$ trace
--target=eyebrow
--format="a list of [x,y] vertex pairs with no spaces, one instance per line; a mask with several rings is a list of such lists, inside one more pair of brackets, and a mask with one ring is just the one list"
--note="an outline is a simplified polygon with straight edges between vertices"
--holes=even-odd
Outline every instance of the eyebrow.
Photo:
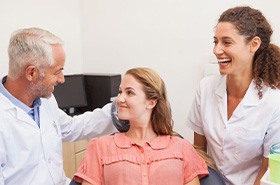
[[[232,38],[228,36],[224,36],[223,38],[222,36],[222,40],[227,39],[232,39]],[[213,39],[217,39],[218,38],[214,36]]]
[[[123,90],[133,90],[134,92],[135,89],[131,87],[127,87]],[[119,87],[119,90],[121,90],[121,87]]]

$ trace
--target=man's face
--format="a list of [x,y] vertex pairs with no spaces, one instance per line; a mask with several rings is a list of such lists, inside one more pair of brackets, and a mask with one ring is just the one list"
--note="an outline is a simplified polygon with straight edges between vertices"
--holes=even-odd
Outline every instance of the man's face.
[[46,69],[44,75],[40,75],[36,81],[32,84],[31,88],[31,92],[34,92],[35,97],[50,98],[54,90],[54,87],[59,83],[64,83],[65,79],[64,78],[63,70],[65,62],[65,54],[63,49],[62,46],[58,45],[54,45],[52,46],[53,50],[54,64],[50,67]]

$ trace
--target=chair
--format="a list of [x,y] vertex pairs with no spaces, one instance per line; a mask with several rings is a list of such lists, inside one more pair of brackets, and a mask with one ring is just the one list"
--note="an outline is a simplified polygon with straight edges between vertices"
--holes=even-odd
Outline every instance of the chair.
[[214,169],[213,169],[210,167],[208,167],[209,175],[200,179],[200,184],[203,185],[226,185],[223,179],[219,173],[220,172],[218,172]]
[[77,182],[73,179],[75,178],[73,178],[70,183],[69,185],[80,185],[82,184]]

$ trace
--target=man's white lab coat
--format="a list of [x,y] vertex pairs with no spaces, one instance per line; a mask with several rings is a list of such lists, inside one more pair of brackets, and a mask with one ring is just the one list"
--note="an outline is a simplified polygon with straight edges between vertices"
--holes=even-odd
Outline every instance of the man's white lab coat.
[[42,103],[40,107],[40,129],[34,120],[26,113],[21,109],[12,104],[7,98],[0,93],[0,185],[64,185],[69,184],[69,179],[66,178],[63,168],[62,149],[62,141],[74,141],[80,139],[90,138],[105,134],[110,134],[116,130],[112,123],[110,112],[111,108],[111,104],[107,104],[101,109],[97,109],[92,112],[87,112],[82,115],[71,117],[57,107],[57,103],[53,95],[50,99],[41,98]]

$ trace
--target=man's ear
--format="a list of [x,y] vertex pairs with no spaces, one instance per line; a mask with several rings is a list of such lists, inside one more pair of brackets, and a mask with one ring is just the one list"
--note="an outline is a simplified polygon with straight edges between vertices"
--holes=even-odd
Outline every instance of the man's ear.
[[261,39],[257,36],[255,36],[251,41],[251,47],[250,48],[251,52],[256,52],[259,48],[261,44]]
[[39,71],[37,67],[33,65],[30,65],[26,67],[25,72],[25,76],[28,81],[35,81],[39,76]]

